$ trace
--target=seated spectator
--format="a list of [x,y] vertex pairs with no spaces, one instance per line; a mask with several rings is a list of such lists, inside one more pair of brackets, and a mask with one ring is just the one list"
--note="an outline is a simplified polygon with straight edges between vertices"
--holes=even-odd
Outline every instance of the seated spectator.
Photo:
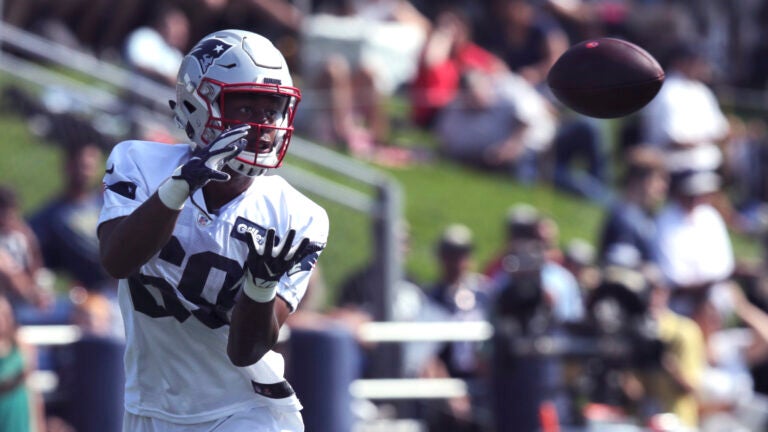
[[86,142],[70,143],[64,145],[62,168],[63,189],[45,205],[34,213],[30,218],[30,225],[37,236],[45,265],[53,270],[61,272],[73,281],[73,285],[82,286],[91,292],[116,292],[116,281],[107,275],[100,263],[96,226],[97,219],[102,205],[102,190],[99,183],[103,162],[103,152],[97,145]]
[[666,152],[667,167],[671,171],[680,171],[685,169],[706,170],[714,170],[719,168],[724,160],[720,146],[727,137],[729,130],[729,125],[716,97],[708,85],[711,78],[711,67],[699,47],[691,44],[682,44],[668,52],[665,64],[666,78],[662,88],[653,100],[640,112],[641,120],[641,138],[645,143],[659,147]]
[[314,138],[330,144],[338,144],[352,155],[377,162],[396,165],[409,161],[408,151],[390,146],[390,121],[385,102],[387,97],[391,95],[410,79],[416,67],[416,57],[421,47],[429,23],[408,0],[388,1],[342,1],[335,9],[305,17],[302,26],[301,75],[304,82],[304,114],[297,119]]
[[444,7],[437,15],[424,45],[415,75],[410,85],[410,99],[412,107],[412,121],[418,126],[428,129],[432,128],[438,112],[458,97],[460,91],[461,76],[470,71],[477,70],[489,73],[506,69],[502,60],[479,46],[473,40],[469,19],[460,9],[453,7]]
[[157,3],[154,8],[153,15],[149,23],[134,30],[127,37],[124,46],[124,56],[126,63],[140,73],[161,83],[175,86],[177,72],[190,41],[190,23],[188,18],[182,10],[165,3]]
[[[392,285],[389,299],[382,292],[382,269],[376,261],[372,261],[350,275],[341,283],[335,303],[336,307],[330,314],[334,317],[355,325],[366,321],[433,321],[445,319],[445,313],[433,304],[419,285],[406,275]],[[368,353],[368,363],[363,373],[366,377],[375,376],[380,377],[382,370],[392,373],[393,369],[408,376],[414,376],[423,369],[425,361],[429,359],[433,350],[425,344],[409,343],[404,345],[402,358],[404,365],[393,364],[388,355],[391,346],[382,345],[374,346],[367,345],[363,347]],[[406,258],[410,247],[410,239],[407,225],[404,224],[401,228],[399,241],[400,255]],[[381,303],[389,300],[389,305]]]
[[481,45],[500,56],[511,70],[524,78],[533,86],[543,91],[547,74],[550,68],[559,57],[569,46],[568,36],[556,20],[537,4],[526,0],[493,0],[488,2],[488,22],[483,22],[481,30],[478,36]]
[[482,168],[509,171],[515,174],[518,180],[527,183],[533,183],[539,176],[539,167],[541,155],[551,144],[555,129],[555,121],[547,101],[524,80],[518,76],[510,73],[485,74],[478,71],[464,73],[461,86],[462,93],[440,112],[436,121],[435,128],[441,151],[445,156],[465,164],[473,164]]
[[31,229],[21,217],[15,192],[7,186],[0,186],[0,294],[7,296],[12,303],[24,302],[32,305],[40,309],[46,309],[52,302],[51,283],[47,279],[37,239]]
[[734,215],[734,219],[729,226],[748,235],[758,234],[765,225],[766,203],[768,203],[768,176],[765,168],[768,164],[768,124],[761,118],[747,120],[734,116],[729,116],[731,127],[731,135],[724,150],[725,162],[723,168],[724,183],[728,184],[728,195],[738,211]]
[[649,311],[657,325],[658,337],[665,347],[661,357],[660,369],[647,375],[646,387],[647,396],[656,400],[653,404],[658,406],[658,413],[674,413],[683,427],[696,428],[699,423],[699,406],[696,394],[704,382],[703,371],[706,365],[706,350],[704,338],[696,322],[671,310],[669,306],[669,288],[663,283],[656,267],[649,267],[655,269],[649,272],[647,267],[645,273],[651,290],[649,305]]
[[598,247],[599,260],[604,264],[608,264],[609,252],[616,247],[622,245],[630,246],[638,252],[643,262],[659,262],[655,245],[656,231],[655,211],[665,202],[667,194],[667,176],[662,153],[650,147],[640,146],[630,151],[626,158],[626,164],[621,182],[621,198],[611,206],[602,224]]

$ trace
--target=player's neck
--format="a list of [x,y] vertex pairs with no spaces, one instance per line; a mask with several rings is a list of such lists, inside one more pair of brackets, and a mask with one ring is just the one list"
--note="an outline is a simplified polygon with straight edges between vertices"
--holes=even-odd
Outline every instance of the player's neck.
[[207,209],[213,213],[217,213],[225,205],[247,190],[253,182],[253,178],[245,176],[233,174],[231,179],[226,182],[209,182],[203,189],[203,193],[205,200]]

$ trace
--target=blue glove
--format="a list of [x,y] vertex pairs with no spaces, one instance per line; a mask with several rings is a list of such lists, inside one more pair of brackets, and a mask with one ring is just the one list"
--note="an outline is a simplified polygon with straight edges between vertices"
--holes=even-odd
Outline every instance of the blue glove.
[[296,245],[291,245],[296,236],[296,231],[291,229],[279,245],[275,243],[275,230],[271,228],[266,232],[261,245],[249,230],[247,231],[249,252],[246,261],[246,270],[244,278],[243,293],[256,302],[268,302],[275,298],[278,284],[283,275],[303,260],[313,250],[308,247],[310,243],[309,238],[304,238]]
[[163,204],[172,209],[181,210],[187,198],[197,190],[211,181],[226,181],[230,180],[230,175],[221,171],[224,165],[230,160],[235,157],[244,149],[247,142],[245,138],[250,128],[248,124],[242,124],[223,132],[209,145],[195,152],[192,158],[183,165],[178,167],[170,178],[165,181],[158,189],[158,195]]

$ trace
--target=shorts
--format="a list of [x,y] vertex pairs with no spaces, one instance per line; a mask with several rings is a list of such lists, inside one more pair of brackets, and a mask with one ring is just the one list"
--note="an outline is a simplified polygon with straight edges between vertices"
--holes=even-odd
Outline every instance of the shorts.
[[185,424],[175,423],[152,417],[141,416],[125,412],[123,422],[123,432],[240,432],[244,431],[253,432],[304,432],[304,426],[300,411],[287,411],[264,406],[253,408],[219,419],[208,422],[192,424]]

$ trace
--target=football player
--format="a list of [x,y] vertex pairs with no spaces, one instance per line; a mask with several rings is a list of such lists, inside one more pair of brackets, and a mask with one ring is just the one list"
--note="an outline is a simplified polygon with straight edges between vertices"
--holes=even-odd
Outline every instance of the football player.
[[178,72],[176,98],[171,104],[177,123],[193,143],[172,145],[142,141],[127,141],[116,145],[108,159],[104,180],[105,196],[98,229],[102,265],[119,280],[119,300],[125,322],[127,342],[125,359],[126,379],[124,431],[302,431],[301,406],[290,385],[283,378],[283,358],[272,350],[281,325],[302,299],[317,258],[325,245],[329,226],[326,212],[277,175],[265,175],[269,170],[280,166],[289,144],[300,91],[294,87],[284,57],[267,39],[252,32],[228,29],[207,35],[185,57]]

